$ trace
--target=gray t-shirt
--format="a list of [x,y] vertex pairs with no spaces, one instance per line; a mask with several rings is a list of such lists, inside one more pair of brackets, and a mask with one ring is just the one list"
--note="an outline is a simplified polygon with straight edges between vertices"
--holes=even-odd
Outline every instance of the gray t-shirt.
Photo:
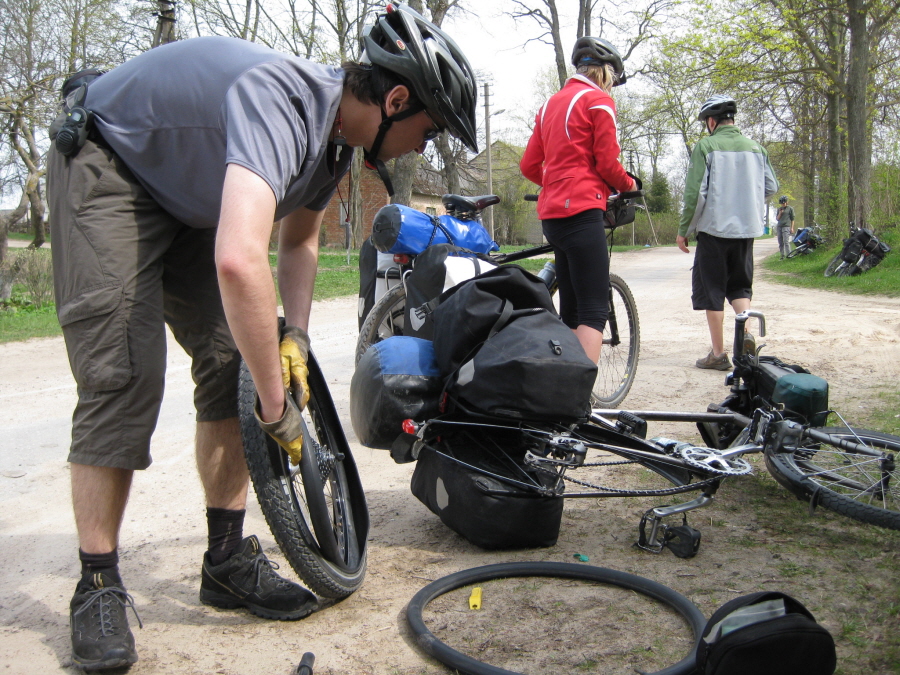
[[334,146],[328,140],[343,90],[343,70],[321,65],[236,38],[204,37],[177,42],[145,52],[90,83],[86,105],[94,114],[101,135],[163,208],[184,224],[200,228],[213,228],[218,223],[226,164],[240,164],[263,178],[271,187],[277,200],[276,220],[299,208],[324,209],[349,165],[352,150],[345,147],[335,165]]

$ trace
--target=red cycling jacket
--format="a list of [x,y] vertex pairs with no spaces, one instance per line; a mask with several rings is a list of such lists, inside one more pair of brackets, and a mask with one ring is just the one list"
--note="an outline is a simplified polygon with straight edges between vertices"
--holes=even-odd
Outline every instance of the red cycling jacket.
[[608,94],[586,77],[576,74],[538,111],[533,132],[520,164],[520,170],[524,176],[541,187],[537,211],[540,219],[568,217],[589,209],[606,209],[607,197],[612,193],[630,190],[633,182],[619,162],[620,147],[618,143],[614,102]]

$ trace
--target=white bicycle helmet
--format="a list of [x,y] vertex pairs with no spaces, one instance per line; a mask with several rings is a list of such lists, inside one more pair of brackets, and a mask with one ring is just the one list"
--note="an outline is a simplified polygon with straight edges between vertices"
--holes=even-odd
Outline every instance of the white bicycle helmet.
[[720,93],[710,98],[702,104],[698,116],[698,121],[704,122],[707,118],[712,117],[716,118],[725,117],[733,118],[737,111],[736,101],[731,97]]
[[627,79],[624,69],[624,63],[617,49],[607,40],[601,38],[585,36],[577,40],[573,49],[571,60],[573,66],[578,67],[584,65],[600,65],[611,64],[617,79],[613,87],[626,83]]
[[451,134],[458,138],[473,152],[477,152],[476,125],[476,78],[468,60],[453,40],[438,27],[410,8],[397,4],[387,4],[385,13],[377,16],[374,25],[369,27],[363,38],[363,60],[392,72],[410,85],[426,109],[445,121]]

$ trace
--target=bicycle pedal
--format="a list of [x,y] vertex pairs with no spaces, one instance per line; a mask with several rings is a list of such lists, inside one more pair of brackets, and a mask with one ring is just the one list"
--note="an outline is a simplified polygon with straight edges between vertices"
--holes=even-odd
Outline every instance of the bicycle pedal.
[[[701,532],[689,526],[685,515],[682,516],[682,524],[678,526],[673,526],[662,523],[663,516],[654,513],[655,509],[650,509],[642,517],[639,527],[639,540],[633,545],[642,550],[656,554],[661,554],[664,548],[669,548],[676,557],[683,558],[690,558],[695,556],[699,550],[701,539]],[[652,523],[649,536],[645,528],[648,522]]]

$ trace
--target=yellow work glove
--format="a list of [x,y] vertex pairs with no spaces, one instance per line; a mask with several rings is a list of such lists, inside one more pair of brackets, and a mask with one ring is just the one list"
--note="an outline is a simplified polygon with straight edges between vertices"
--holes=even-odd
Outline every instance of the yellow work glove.
[[301,412],[306,406],[309,399],[309,391],[307,382],[308,374],[307,360],[309,351],[310,341],[308,334],[302,328],[286,325],[282,331],[279,348],[284,386],[291,390]]
[[258,397],[254,412],[260,427],[278,443],[289,455],[291,462],[295,465],[299,464],[302,457],[303,439],[300,410],[287,389],[285,395],[285,408],[281,419],[268,423],[263,421],[260,415],[260,406]]

